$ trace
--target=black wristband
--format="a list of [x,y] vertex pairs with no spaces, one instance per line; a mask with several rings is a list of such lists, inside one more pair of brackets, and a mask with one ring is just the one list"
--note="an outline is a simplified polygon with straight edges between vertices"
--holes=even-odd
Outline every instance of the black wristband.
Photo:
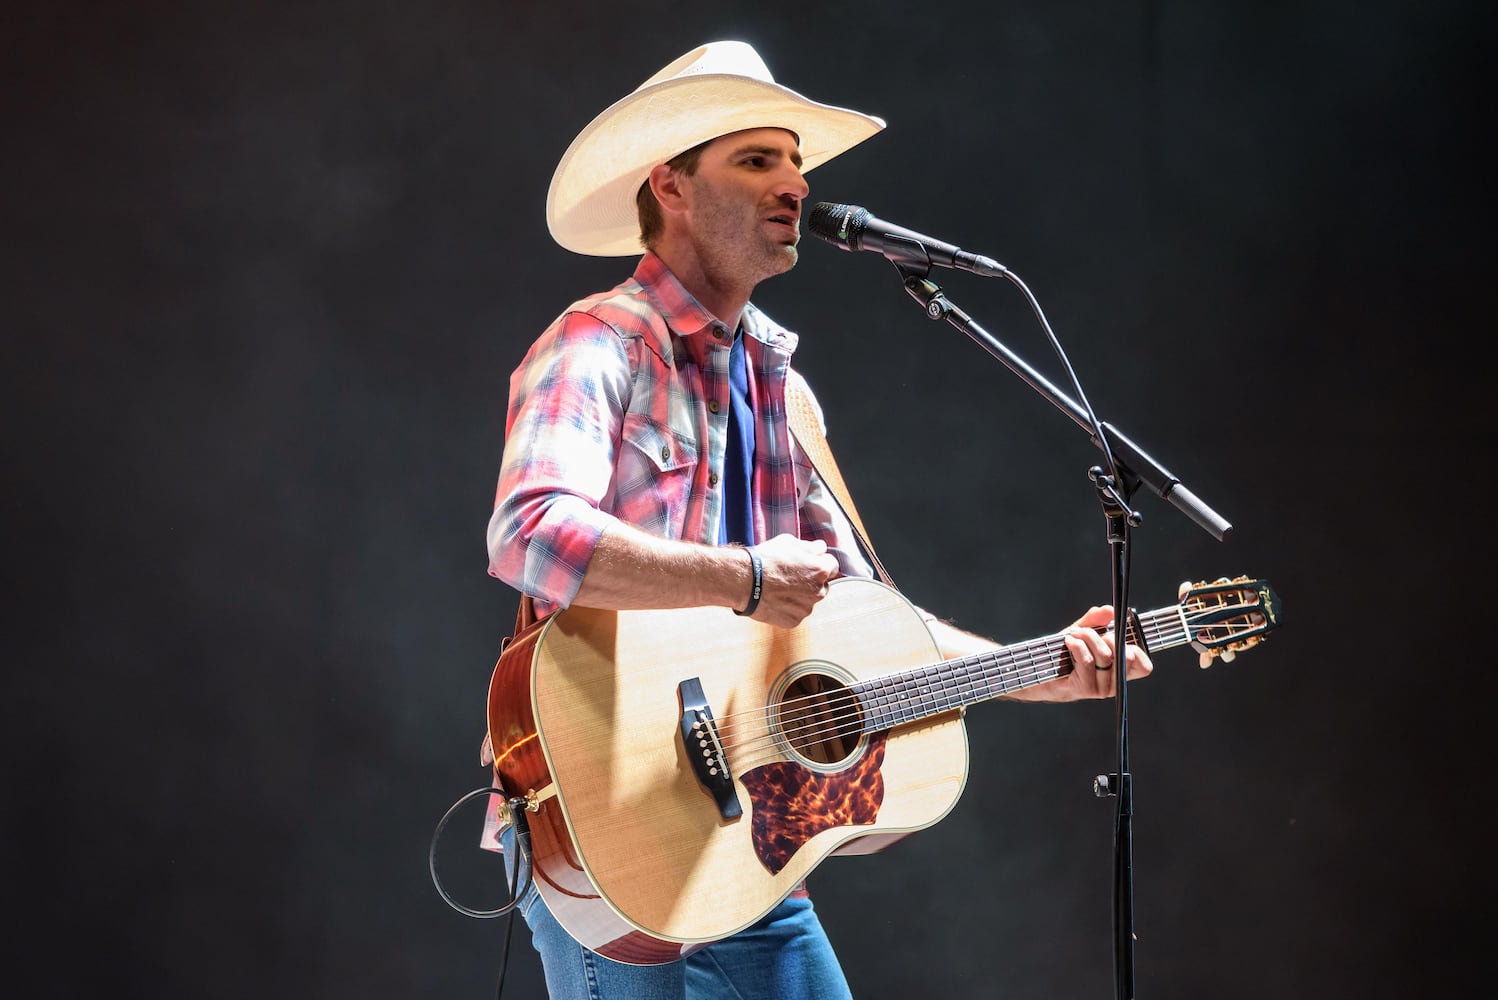
[[752,547],[747,547],[745,550],[750,557],[752,570],[752,582],[751,593],[747,605],[741,610],[734,613],[741,616],[751,616],[757,608],[762,595],[763,583],[763,568],[761,560]]

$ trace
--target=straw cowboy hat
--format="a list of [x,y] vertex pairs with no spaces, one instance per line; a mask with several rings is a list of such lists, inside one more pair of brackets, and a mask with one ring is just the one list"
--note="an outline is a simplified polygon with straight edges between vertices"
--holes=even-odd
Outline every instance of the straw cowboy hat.
[[805,173],[885,128],[883,119],[811,100],[774,82],[764,62],[750,45],[736,40],[705,44],[675,60],[595,118],[571,143],[555,171],[547,198],[547,220],[551,234],[560,245],[577,253],[598,256],[622,256],[642,253],[636,207],[636,194],[654,166],[717,136],[751,128],[776,127],[792,130],[799,138]]

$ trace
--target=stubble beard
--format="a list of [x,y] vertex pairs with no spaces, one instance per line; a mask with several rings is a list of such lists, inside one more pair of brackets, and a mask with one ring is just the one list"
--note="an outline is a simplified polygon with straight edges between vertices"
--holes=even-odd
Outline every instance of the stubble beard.
[[747,236],[739,226],[728,232],[708,234],[699,251],[701,258],[709,268],[724,277],[732,276],[735,281],[752,287],[765,279],[790,271],[799,260],[799,251],[795,245],[768,238],[759,232]]
[[766,235],[763,230],[765,224],[758,205],[746,216],[744,209],[727,203],[714,192],[699,214],[698,255],[707,268],[718,275],[752,287],[764,279],[790,271],[800,259],[797,245]]

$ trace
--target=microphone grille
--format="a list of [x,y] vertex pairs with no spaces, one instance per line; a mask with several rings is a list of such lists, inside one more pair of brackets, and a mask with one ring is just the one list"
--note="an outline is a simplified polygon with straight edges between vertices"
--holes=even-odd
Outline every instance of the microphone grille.
[[856,206],[824,202],[819,202],[814,206],[808,222],[808,228],[815,235],[827,241],[852,250],[861,249],[861,239],[868,216],[867,211]]

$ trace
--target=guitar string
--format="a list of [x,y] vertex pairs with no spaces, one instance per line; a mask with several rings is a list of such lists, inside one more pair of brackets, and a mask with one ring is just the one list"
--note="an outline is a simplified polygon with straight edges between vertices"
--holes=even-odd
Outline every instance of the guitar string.
[[[1033,666],[1037,649],[1045,649],[1045,655],[1054,656],[1057,649],[1064,648],[1065,632],[1019,644],[1001,647],[967,657],[956,658],[883,676],[858,681],[855,686],[866,687],[878,683],[892,683],[914,680],[919,676],[935,669],[940,669],[949,675],[957,669],[970,669],[976,667],[989,670],[997,666],[1001,675],[1007,671],[1011,673],[1021,668],[1016,666],[1022,657],[1030,661],[1028,665]],[[742,719],[756,720],[766,713],[760,708],[720,716],[714,720],[720,734],[733,730],[735,722]],[[1152,646],[1162,643],[1167,632],[1168,621],[1151,619],[1146,627],[1147,641]],[[827,697],[827,692],[818,692],[780,703],[785,708]]]
[[[1221,631],[1228,634],[1240,626],[1232,621],[1203,624],[1193,619],[1205,616],[1209,610],[1219,614],[1231,606],[1220,594],[1218,604],[1204,610],[1200,599],[1195,606],[1183,604],[1138,614],[1138,621],[1146,633],[1147,644],[1152,647],[1163,644],[1166,634],[1176,633],[1180,636],[1161,647],[1166,648],[1189,641],[1192,631]],[[871,678],[857,683],[864,685],[897,677],[911,677],[936,667],[952,668],[982,660],[994,660],[1007,656],[1012,660],[1036,647],[1051,644],[1057,639],[1064,639],[1066,632],[995,649],[963,658],[955,658],[897,673],[884,678]],[[715,717],[714,724],[721,731],[729,729],[734,720],[744,718],[754,719],[765,715],[763,708]],[[1258,609],[1256,602],[1235,602],[1230,608],[1242,611],[1237,617],[1252,627],[1262,624],[1250,620]],[[824,691],[782,703],[790,706],[797,700],[812,700],[824,696]],[[1104,632],[1108,628],[1102,627],[1095,631]],[[1178,621],[1183,623],[1179,629],[1175,627]]]
[[[1065,632],[1056,635],[869,680],[831,692],[820,692],[782,702],[778,707],[781,726],[772,726],[770,720],[776,709],[758,709],[726,716],[719,728],[719,742],[725,753],[748,753],[751,757],[731,761],[731,770],[739,773],[769,761],[785,759],[785,745],[802,746],[889,728],[907,722],[948,711],[1060,676],[1070,658],[1065,646]],[[1180,618],[1175,609],[1140,616],[1147,644],[1164,646],[1166,627]],[[924,690],[912,698],[901,689],[919,678]],[[744,737],[732,735],[748,727],[755,735]]]
[[[1234,621],[1202,623],[1187,617],[1183,626],[1176,627],[1182,616],[1179,609],[1171,608],[1145,613],[1139,617],[1145,632],[1147,644],[1153,648],[1168,648],[1185,643],[1205,632],[1219,632],[1227,637],[1247,626],[1251,632],[1262,627],[1262,616],[1255,622],[1256,607],[1242,605],[1242,611]],[[1006,665],[997,661],[1007,659],[1012,664],[1023,654],[1034,660],[1033,650],[1040,648],[1050,649],[1066,633],[1061,633],[961,658],[955,658],[885,676],[863,680],[854,685],[866,688],[873,683],[891,683],[897,679],[912,680],[935,668],[942,668],[949,674],[957,668],[980,666],[987,671],[997,664],[1002,672]],[[763,708],[718,717],[714,721],[720,731],[732,730],[734,721],[747,718],[752,721],[765,715]],[[826,697],[825,691],[780,703],[785,706]],[[1202,617],[1206,612],[1199,612],[1196,617]]]
[[[1029,662],[1020,664],[1017,657],[988,654],[942,664],[933,676],[929,670],[909,671],[815,697],[819,705],[792,705],[780,717],[791,720],[791,725],[769,726],[770,712],[754,713],[765,725],[753,727],[764,734],[749,740],[725,740],[725,744],[755,755],[738,761],[735,770],[747,770],[768,760],[784,759],[787,744],[799,748],[837,738],[890,729],[900,724],[935,715],[1060,676],[1069,657],[1064,644],[1065,635],[1025,644]],[[903,692],[906,685],[919,679],[923,690],[913,699]]]
[[[845,688],[832,697],[821,710],[814,707],[802,713],[782,713],[782,718],[791,717],[793,725],[770,727],[770,712],[761,712],[767,732],[735,747],[736,752],[751,755],[732,762],[732,770],[743,772],[773,761],[790,759],[787,745],[802,748],[838,739],[860,736],[866,731],[886,731],[902,723],[957,709],[957,705],[918,711],[915,718],[902,718],[902,705],[913,704],[909,698],[891,700],[886,692],[865,701],[850,689]],[[1005,669],[1006,677],[993,679],[998,683],[986,685],[991,693],[996,686],[1000,692],[1059,676],[1059,663],[1046,669]],[[871,714],[881,716],[892,712],[895,717],[889,719],[887,725],[865,726]],[[1025,683],[1008,686],[1010,680],[1022,679]]]
[[[719,742],[725,752],[752,754],[747,759],[730,759],[730,770],[738,774],[769,762],[788,759],[786,745],[802,746],[884,730],[1061,676],[1063,664],[1070,659],[1064,645],[1065,633],[865,681],[830,692],[820,692],[779,703],[779,716],[791,725],[771,726],[774,709],[758,709],[724,716],[737,724],[719,726]],[[1196,627],[1179,625],[1180,613],[1174,608],[1139,616],[1148,646],[1161,649],[1184,643],[1204,631],[1231,633],[1235,626],[1230,622]],[[924,691],[913,698],[900,692],[901,687],[920,678]],[[756,735],[732,738],[729,734],[751,727]],[[1036,653],[1040,651],[1047,662],[1035,663]],[[1028,664],[1017,663],[1021,653],[1028,657]],[[916,712],[908,718],[887,716],[903,716],[913,708]],[[873,725],[865,723],[872,715],[878,719]],[[941,704],[955,695],[959,701]],[[964,697],[980,691],[976,698]]]
[[[871,702],[887,708],[891,697],[900,695],[899,687],[919,679],[927,679],[928,698],[949,695],[953,685],[972,684],[974,672],[987,691],[979,700],[995,696],[995,681],[999,686],[998,695],[1025,686],[1016,682],[1026,668],[1032,671],[1023,679],[1027,682],[1040,676],[1054,664],[1044,663],[1036,670],[1036,654],[1057,660],[1064,647],[1065,633],[1013,646],[1003,647],[964,658],[959,658],[861,681],[850,687],[841,688],[845,700],[855,699],[858,690],[872,694]],[[758,722],[768,715],[763,708],[732,714],[717,720],[720,740],[727,747],[740,745],[730,734],[736,732],[739,720]],[[785,715],[796,716],[800,709],[813,707],[815,703],[824,703],[839,696],[839,692],[822,691],[788,700],[779,704]]]
[[[769,727],[769,712],[757,713],[764,722],[765,735],[743,743],[759,753],[730,762],[730,770],[741,774],[767,763],[790,759],[789,745],[802,748],[832,739],[888,730],[904,723],[955,709],[962,703],[930,706],[931,702],[954,694],[950,684],[942,684],[946,689],[933,698],[925,697],[912,717],[882,718],[868,725],[864,720],[875,711],[903,716],[913,702],[909,699],[889,698],[887,692],[881,692],[864,707],[857,692],[846,689],[829,698],[823,711],[806,714],[788,713],[800,727],[799,735],[790,726]],[[983,676],[983,692],[976,702],[992,697],[996,682],[1000,687],[1000,693],[1060,675],[1059,663],[1023,669],[1012,665]]]

